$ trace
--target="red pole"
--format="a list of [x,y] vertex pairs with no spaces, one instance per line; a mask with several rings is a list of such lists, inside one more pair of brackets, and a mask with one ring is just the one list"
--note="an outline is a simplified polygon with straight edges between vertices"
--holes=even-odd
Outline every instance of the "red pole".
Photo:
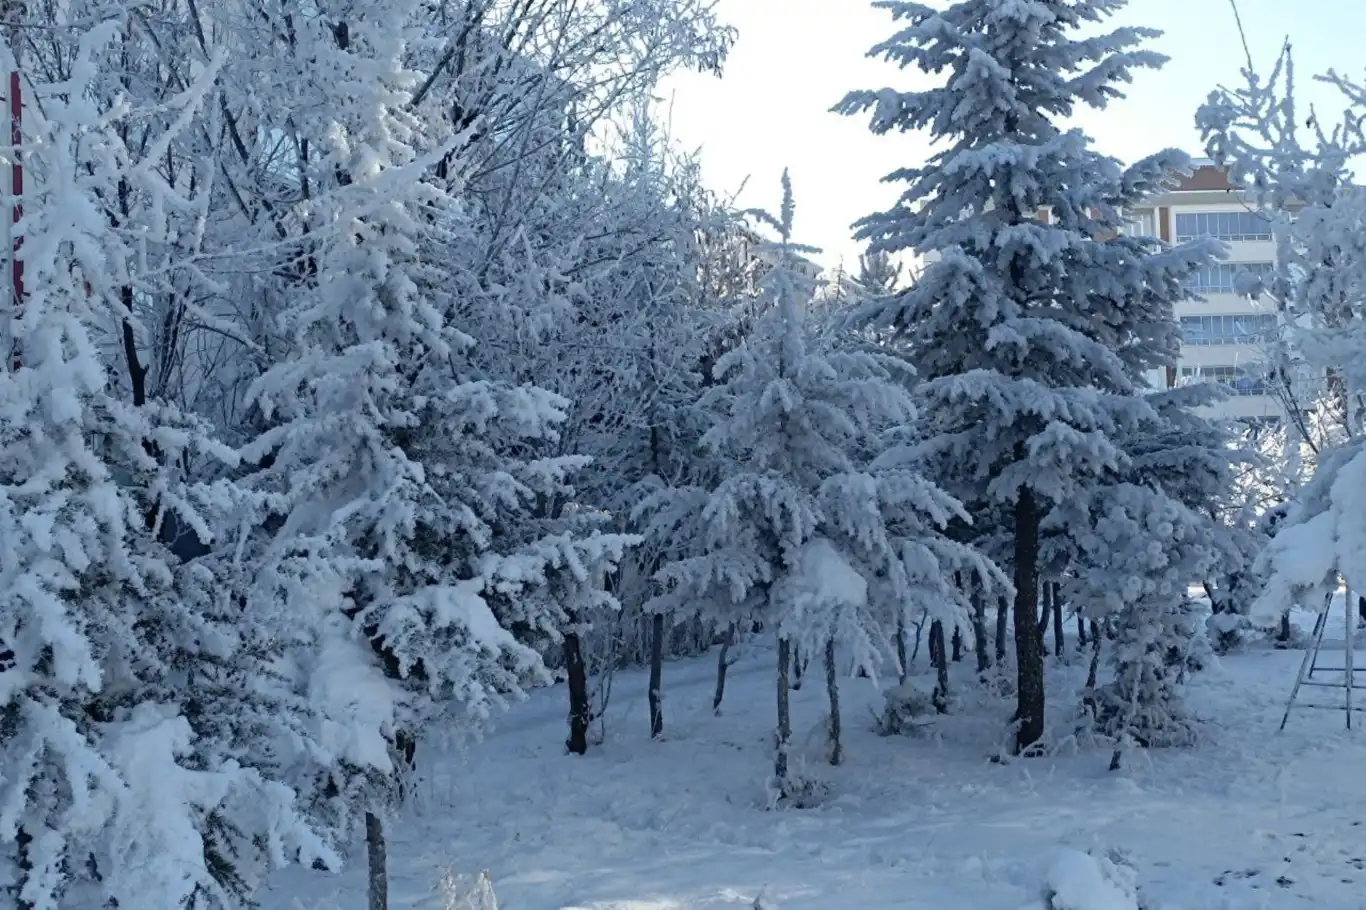
[[[11,177],[12,211],[13,237],[11,255],[11,276],[14,317],[18,317],[22,309],[24,297],[24,269],[19,254],[23,240],[16,228],[22,217],[23,169],[20,153],[22,142],[22,100],[21,77],[17,67],[17,49],[16,45],[16,69],[10,73],[9,86],[10,112],[10,136],[12,151]],[[16,370],[22,365],[21,352],[16,341],[13,357],[13,366]]]
[[[11,318],[18,318],[23,311],[23,262],[19,262],[19,247],[24,245],[16,227],[23,216],[23,163],[19,150],[23,145],[23,83],[19,76],[19,56],[24,36],[18,27],[25,7],[23,0],[4,0],[3,9],[10,21],[10,51],[14,57],[14,69],[10,73],[10,212],[10,231],[12,241],[10,247],[10,298],[12,309]],[[23,364],[23,353],[16,338],[11,355],[12,366],[18,370]]]

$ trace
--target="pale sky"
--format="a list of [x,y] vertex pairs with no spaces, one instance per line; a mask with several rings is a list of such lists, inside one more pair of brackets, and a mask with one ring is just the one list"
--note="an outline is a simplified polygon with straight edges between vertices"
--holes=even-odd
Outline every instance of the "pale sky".
[[[846,118],[827,112],[849,89],[914,88],[926,77],[865,56],[869,47],[893,34],[890,15],[862,0],[720,0],[721,15],[740,32],[722,79],[689,73],[673,77],[661,90],[674,137],[684,148],[701,150],[705,177],[710,187],[729,194],[745,186],[738,204],[776,209],[780,200],[779,178],[784,166],[791,170],[796,203],[795,240],[824,248],[820,260],[829,267],[841,259],[854,270],[859,250],[849,227],[859,217],[891,206],[900,192],[897,185],[880,183],[881,177],[895,168],[923,163],[929,144],[918,134],[871,135],[863,118]],[[1237,85],[1244,56],[1228,0],[1133,0],[1120,22],[1146,25],[1166,32],[1150,46],[1172,58],[1162,71],[1139,71],[1126,99],[1077,119],[1103,151],[1129,161],[1171,145],[1198,157],[1204,154],[1192,121],[1197,108],[1216,85]],[[1251,50],[1259,67],[1269,67],[1287,35],[1293,43],[1299,80],[1317,101],[1331,101],[1333,94],[1307,84],[1309,75],[1331,68],[1362,76],[1360,49],[1366,34],[1366,0],[1238,0]]]

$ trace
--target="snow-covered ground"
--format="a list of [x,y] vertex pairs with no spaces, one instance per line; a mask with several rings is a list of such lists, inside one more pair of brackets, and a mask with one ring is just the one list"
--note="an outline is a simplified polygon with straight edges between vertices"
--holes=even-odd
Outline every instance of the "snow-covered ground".
[[[1366,732],[1345,732],[1341,711],[1296,710],[1285,733],[1275,732],[1302,653],[1264,649],[1226,659],[1192,680],[1189,705],[1202,720],[1204,740],[1197,749],[1132,755],[1123,772],[1108,772],[1108,748],[1060,736],[1085,666],[1074,655],[1068,667],[1053,666],[1050,690],[1057,747],[1051,757],[993,764],[1011,703],[981,694],[971,681],[970,656],[954,668],[960,692],[976,691],[926,736],[881,738],[872,731],[870,712],[880,699],[867,680],[843,681],[847,763],[836,769],[823,764],[820,731],[825,695],[814,675],[794,698],[797,738],[809,771],[831,782],[831,796],[819,809],[768,811],[762,808],[773,713],[770,654],[757,649],[733,668],[722,717],[710,712],[713,657],[666,666],[666,739],[649,742],[644,675],[621,672],[615,682],[605,744],[582,759],[564,754],[564,689],[544,690],[500,719],[497,731],[463,752],[427,753],[418,803],[391,827],[392,907],[441,907],[436,895],[442,874],[490,871],[502,910],[662,910],[751,906],[761,893],[764,908],[983,910],[1039,909],[1048,873],[1086,877],[1064,850],[1119,849],[1130,856],[1153,910],[1356,910],[1366,903]],[[291,869],[263,899],[264,910],[360,910],[365,906],[363,857],[359,851],[340,877]],[[1313,690],[1310,699],[1342,697],[1337,690]]]

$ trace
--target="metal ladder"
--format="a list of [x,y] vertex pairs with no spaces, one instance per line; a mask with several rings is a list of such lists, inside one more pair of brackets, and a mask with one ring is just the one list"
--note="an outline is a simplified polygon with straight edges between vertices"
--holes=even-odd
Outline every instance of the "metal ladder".
[[[1335,592],[1326,595],[1324,606],[1316,618],[1309,646],[1306,651],[1279,727],[1283,732],[1302,686],[1344,689],[1345,703],[1336,705],[1316,704],[1305,704],[1300,707],[1344,711],[1347,729],[1352,729],[1352,711],[1364,709],[1353,705],[1354,680],[1356,672],[1366,672],[1366,667],[1355,667],[1354,652],[1356,625],[1353,606],[1354,595],[1350,588],[1344,592],[1345,635],[1343,667],[1319,667],[1318,662]],[[1312,679],[1315,672],[1342,673],[1341,678],[1330,681]]]

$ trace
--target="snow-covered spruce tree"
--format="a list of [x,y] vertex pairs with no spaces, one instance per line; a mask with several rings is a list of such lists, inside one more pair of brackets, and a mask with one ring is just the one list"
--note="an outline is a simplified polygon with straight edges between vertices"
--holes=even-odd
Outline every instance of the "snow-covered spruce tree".
[[1146,394],[1155,417],[1115,437],[1125,456],[1118,469],[1074,500],[1054,507],[1043,526],[1063,537],[1071,554],[1070,573],[1063,590],[1091,618],[1108,628],[1113,679],[1086,694],[1085,701],[1099,730],[1119,743],[1111,766],[1117,768],[1124,745],[1161,746],[1188,743],[1192,733],[1181,704],[1180,687],[1189,666],[1199,666],[1201,642],[1197,610],[1186,592],[1191,580],[1242,561],[1234,531],[1221,520],[1221,511],[1232,491],[1234,465],[1243,456],[1233,445],[1230,431],[1195,411],[1222,397],[1223,391],[1206,383]]
[[768,249],[776,263],[763,280],[762,292],[772,304],[750,339],[717,362],[718,385],[704,399],[719,417],[704,439],[706,445],[729,458],[733,467],[699,505],[702,553],[667,565],[660,574],[665,583],[699,600],[715,598],[733,605],[737,616],[758,614],[777,637],[778,726],[772,789],[777,799],[801,798],[790,760],[789,672],[794,645],[819,654],[831,639],[853,651],[856,663],[873,673],[890,650],[891,627],[883,621],[885,605],[933,598],[952,600],[958,596],[951,582],[953,569],[979,564],[973,553],[942,536],[943,525],[964,514],[954,500],[909,470],[875,470],[865,459],[882,430],[908,422],[915,416],[898,359],[864,351],[820,351],[810,344],[803,325],[803,308],[813,289],[793,266],[800,249],[791,240],[793,202],[787,176],[780,217],[761,216],[780,236]]
[[1059,124],[1079,106],[1104,107],[1137,68],[1159,66],[1164,58],[1139,46],[1155,32],[1132,27],[1084,36],[1123,6],[1112,0],[1036,0],[962,0],[942,9],[905,1],[884,3],[903,27],[871,54],[943,77],[943,83],[923,91],[852,92],[836,109],[845,114],[871,111],[875,133],[921,129],[948,145],[924,166],[902,169],[889,178],[909,184],[895,208],[862,220],[858,233],[873,251],[915,250],[935,256],[915,285],[890,300],[865,307],[859,315],[864,324],[899,327],[914,343],[923,407],[933,428],[924,453],[938,464],[931,475],[962,501],[993,500],[1011,507],[1019,751],[1029,749],[1044,733],[1042,638],[1038,631],[1039,527],[1051,504],[1069,500],[1123,459],[1111,434],[1149,412],[1134,394],[1137,375],[1170,357],[1178,341],[1170,308],[1184,275],[1208,259],[1211,248],[1199,243],[1168,251],[1151,239],[1115,236],[1121,209],[1157,189],[1184,157],[1169,150],[1125,169],[1090,149],[1086,135]]
[[[338,24],[310,16],[297,24],[331,76],[337,103],[296,124],[314,142],[307,178],[313,193],[305,212],[310,278],[296,287],[281,317],[290,349],[254,383],[250,399],[266,428],[243,451],[255,469],[245,482],[263,498],[261,560],[277,581],[259,597],[289,589],[289,608],[318,633],[310,661],[298,669],[329,726],[337,757],[392,782],[412,762],[417,732],[476,729],[504,699],[546,676],[536,644],[560,640],[576,607],[628,541],[580,538],[571,532],[569,475],[584,459],[571,457],[536,458],[536,447],[552,443],[567,402],[540,388],[486,379],[470,363],[477,341],[452,319],[484,299],[462,251],[473,247],[470,223],[456,196],[458,182],[425,179],[454,146],[437,144],[408,102],[423,77],[404,67],[409,20],[420,4],[399,2],[383,14]],[[366,809],[372,863],[383,856],[378,816],[395,793],[388,785],[341,794],[335,785],[323,792]],[[553,579],[563,585],[563,599],[534,595]]]
[[[23,151],[27,182],[19,255],[24,267],[22,306],[6,324],[3,347],[15,357],[0,373],[0,646],[0,863],[12,905],[40,910],[79,906],[226,908],[243,906],[267,870],[290,860],[336,862],[336,855],[312,833],[270,752],[288,738],[308,742],[307,710],[284,690],[276,690],[272,631],[244,622],[222,566],[210,561],[181,562],[173,549],[172,526],[210,543],[234,514],[239,498],[229,486],[187,482],[184,466],[198,460],[234,460],[200,425],[160,400],[123,401],[110,383],[117,366],[101,359],[98,341],[125,325],[124,289],[140,281],[125,231],[110,230],[105,206],[119,195],[156,197],[165,207],[188,204],[141,159],[130,157],[119,130],[130,109],[89,91],[119,34],[117,20],[75,34],[67,77],[58,83],[30,82]],[[212,66],[167,105],[191,116],[216,77]],[[148,220],[140,226],[154,237],[166,223]]]
[[[1366,111],[1366,88],[1331,72],[1324,78],[1342,93],[1347,109],[1341,123],[1330,126],[1314,112],[1308,117],[1307,143],[1298,108],[1292,56],[1287,46],[1267,79],[1260,77],[1249,59],[1241,89],[1215,91],[1197,115],[1211,155],[1228,168],[1234,181],[1248,181],[1273,224],[1278,243],[1278,265],[1271,283],[1249,289],[1269,295],[1283,315],[1285,347],[1280,367],[1283,384],[1293,380],[1296,368],[1317,380],[1308,387],[1323,406],[1305,409],[1305,395],[1294,395],[1290,414],[1314,462],[1312,479],[1298,490],[1256,568],[1268,577],[1251,612],[1255,622],[1282,618],[1282,630],[1289,632],[1286,607],[1299,602],[1318,609],[1343,578],[1355,588],[1366,588],[1366,526],[1363,522],[1362,493],[1366,479],[1366,445],[1361,434],[1366,412],[1366,315],[1361,290],[1366,287],[1365,192],[1351,180],[1350,162],[1366,150],[1361,114]],[[1311,410],[1330,415],[1327,432],[1314,434],[1304,418]]]

